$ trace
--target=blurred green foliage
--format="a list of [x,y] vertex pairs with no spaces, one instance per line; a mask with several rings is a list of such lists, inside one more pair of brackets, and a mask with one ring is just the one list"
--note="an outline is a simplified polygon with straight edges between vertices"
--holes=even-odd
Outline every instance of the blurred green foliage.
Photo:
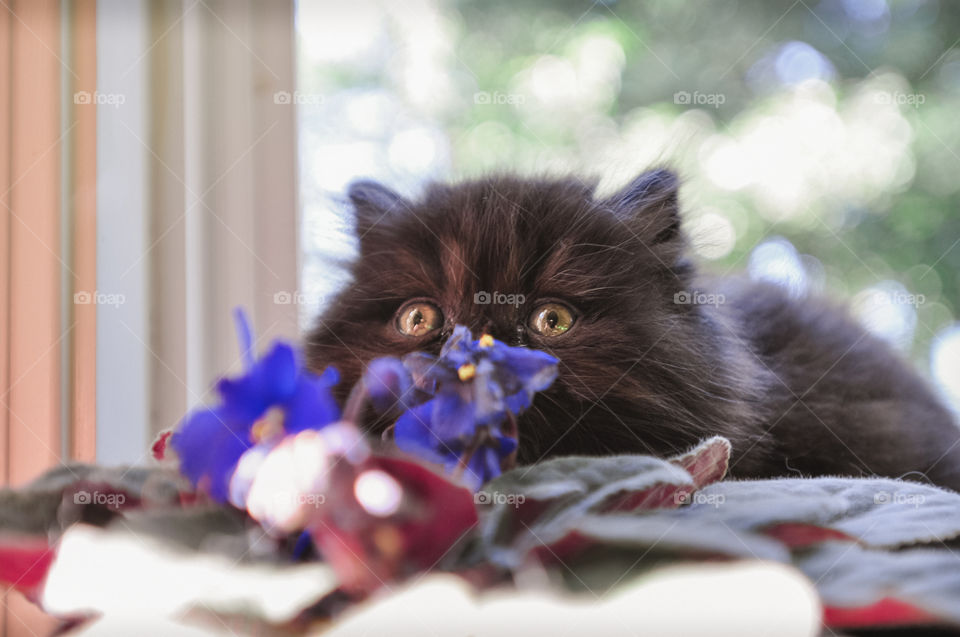
[[[794,1],[716,0],[631,2],[462,0],[454,2],[382,3],[350,24],[377,23],[367,44],[340,58],[308,57],[302,84],[326,94],[365,88],[387,91],[407,110],[406,119],[443,130],[447,147],[420,159],[420,173],[439,177],[474,175],[493,169],[579,173],[603,178],[601,188],[614,187],[650,163],[665,162],[678,168],[685,180],[684,201],[690,225],[706,227],[706,257],[720,273],[744,268],[755,245],[772,236],[786,237],[815,269],[814,278],[826,293],[848,298],[883,281],[895,281],[924,300],[916,305],[911,352],[918,361],[926,360],[933,335],[954,322],[960,306],[960,7],[960,2],[925,0]],[[404,167],[393,167],[396,181],[403,181]],[[711,231],[721,238],[711,251]]]

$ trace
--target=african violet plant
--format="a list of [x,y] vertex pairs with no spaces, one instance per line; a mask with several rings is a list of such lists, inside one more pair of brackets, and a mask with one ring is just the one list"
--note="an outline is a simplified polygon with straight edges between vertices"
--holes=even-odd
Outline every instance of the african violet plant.
[[[475,340],[466,327],[457,326],[437,357],[418,351],[402,358],[374,359],[341,410],[331,392],[340,379],[332,367],[317,376],[304,368],[293,345],[277,341],[260,359],[253,356],[251,332],[243,313],[235,315],[245,367],[243,375],[218,381],[219,403],[190,412],[169,440],[182,472],[198,491],[221,503],[229,501],[276,534],[303,533],[335,568],[346,589],[364,593],[410,573],[434,566],[478,520],[471,492],[513,465],[517,443],[517,416],[531,404],[534,394],[547,388],[557,376],[557,359],[542,352],[510,347],[486,334]],[[393,440],[405,457],[387,449],[374,451],[362,433],[363,406],[369,401],[381,413],[401,412],[392,428]],[[454,479],[449,481],[423,465],[442,465]]]
[[[351,395],[344,421],[360,427],[358,403],[368,398],[378,410],[387,411],[398,404],[405,410],[392,428],[397,447],[423,460],[440,464],[474,489],[500,474],[503,466],[511,462],[517,445],[516,417],[531,404],[534,394],[549,387],[557,375],[557,360],[544,352],[506,345],[486,334],[474,341],[467,327],[457,326],[437,357],[418,351],[402,358],[378,358],[370,363],[361,384]],[[187,416],[170,442],[180,459],[181,470],[195,486],[217,501],[239,502],[237,471],[244,459],[261,456],[287,436],[308,430],[320,430],[341,420],[341,412],[330,390],[340,381],[337,371],[331,367],[318,376],[303,368],[293,345],[278,341],[259,360],[253,357],[250,327],[242,312],[236,312],[238,332],[246,370],[239,378],[222,378],[216,386],[221,400],[216,406],[199,408]]]
[[254,446],[272,446],[285,435],[321,428],[340,419],[340,410],[330,391],[338,381],[338,375],[332,367],[317,377],[301,367],[295,349],[287,343],[278,342],[258,360],[254,358],[250,328],[245,316],[239,310],[236,315],[240,345],[244,355],[245,373],[237,378],[223,378],[216,384],[221,401],[216,406],[199,408],[188,415],[169,441],[179,458],[181,472],[199,489],[220,503],[228,499],[231,480],[242,457]]
[[[218,382],[219,403],[190,413],[176,432],[155,444],[155,456],[165,460],[168,445],[178,452],[181,471],[194,488],[169,466],[141,468],[77,465],[54,471],[22,490],[0,491],[0,585],[12,585],[56,614],[94,621],[94,614],[130,604],[92,600],[81,593],[90,576],[86,564],[112,565],[99,585],[115,583],[120,600],[131,598],[128,589],[159,578],[137,578],[157,565],[151,547],[140,562],[126,563],[132,538],[145,528],[175,554],[218,555],[229,544],[240,558],[263,548],[261,533],[250,533],[253,520],[277,539],[261,556],[290,556],[291,540],[299,538],[293,551],[318,549],[337,577],[312,589],[318,597],[304,597],[279,629],[284,634],[310,634],[369,593],[428,570],[451,571],[479,591],[520,584],[523,572],[544,575],[580,593],[585,581],[620,589],[635,568],[647,587],[665,562],[711,561],[698,577],[715,582],[719,560],[755,557],[794,564],[789,595],[769,595],[771,601],[794,605],[800,571],[817,587],[823,613],[809,594],[799,604],[828,629],[879,627],[960,626],[955,595],[951,596],[949,551],[930,525],[954,534],[958,521],[957,494],[919,485],[926,507],[877,498],[877,489],[902,489],[907,484],[884,479],[723,481],[732,453],[729,441],[715,436],[680,456],[562,457],[499,475],[482,488],[497,497],[475,497],[470,489],[511,466],[517,442],[516,416],[556,377],[556,361],[545,354],[514,348],[458,327],[437,356],[418,353],[373,361],[341,410],[330,391],[339,380],[333,369],[316,376],[302,368],[295,348],[281,342],[254,358],[249,329],[241,315],[238,321],[246,363],[243,374]],[[835,494],[840,480],[849,506],[826,519],[808,506],[783,519],[783,507],[756,507],[757,502],[783,502],[799,484],[801,493]],[[236,607],[213,610],[198,596],[192,612],[226,613],[271,635],[278,619],[253,605],[248,591],[236,592]],[[368,401],[385,414],[399,414],[391,431],[398,450],[371,445],[358,425]],[[162,600],[159,612],[184,616],[178,581],[159,597],[153,588],[143,598]],[[893,519],[905,519],[899,532],[872,539],[870,521]],[[625,612],[630,605],[608,606],[617,623],[646,621],[648,614]],[[509,617],[484,615],[481,626],[514,626],[518,606],[511,604]],[[386,602],[383,608],[402,609],[391,621],[410,621],[408,596],[400,606]],[[455,606],[456,620],[471,627],[470,602]],[[714,584],[693,598],[716,602]],[[886,578],[878,563],[911,577]],[[727,607],[720,620],[750,615]],[[677,579],[671,574],[661,576],[673,596]],[[446,466],[453,480],[427,466],[430,462]],[[211,564],[217,583],[232,574]],[[279,567],[292,574],[298,567],[286,560]],[[765,575],[757,584],[767,592],[772,581]],[[115,496],[111,505],[89,493]],[[563,626],[572,615],[558,613]]]

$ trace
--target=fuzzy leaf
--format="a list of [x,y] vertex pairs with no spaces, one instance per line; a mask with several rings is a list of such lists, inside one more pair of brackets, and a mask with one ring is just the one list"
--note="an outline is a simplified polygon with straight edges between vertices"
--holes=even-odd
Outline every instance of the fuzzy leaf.
[[491,503],[483,524],[482,539],[494,561],[505,566],[516,566],[524,561],[528,553],[545,548],[563,553],[567,557],[597,542],[617,543],[623,536],[611,519],[607,536],[605,523],[593,523],[587,533],[578,528],[587,516],[592,520],[606,520],[600,516],[631,512],[638,516],[649,510],[677,507],[689,501],[690,494],[703,485],[723,477],[729,460],[729,442],[719,437],[708,440],[682,456],[667,460],[646,456],[580,457],[574,456],[549,460],[533,466],[517,468],[492,481],[478,495],[479,501]]

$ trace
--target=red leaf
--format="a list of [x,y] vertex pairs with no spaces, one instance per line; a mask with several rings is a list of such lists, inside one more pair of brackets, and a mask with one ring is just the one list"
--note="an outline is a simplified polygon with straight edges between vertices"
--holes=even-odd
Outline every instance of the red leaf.
[[730,454],[730,444],[725,438],[715,437],[705,441],[685,454],[669,459],[671,463],[684,469],[690,474],[694,482],[693,486],[662,483],[640,491],[624,493],[610,499],[601,509],[605,512],[624,512],[660,508],[674,508],[687,502],[691,494],[699,489],[723,478],[727,470]]
[[608,500],[603,507],[602,512],[625,512],[659,508],[675,508],[686,501],[692,491],[689,486],[666,483],[662,483],[641,491],[628,492]]
[[763,533],[783,543],[791,549],[807,547],[824,541],[835,540],[857,542],[857,538],[840,531],[811,524],[799,522],[786,522],[772,525],[762,529]]
[[446,553],[453,544],[479,522],[472,492],[464,487],[451,482],[435,472],[417,463],[393,457],[375,458],[378,465],[417,495],[423,506],[422,516],[405,519],[401,527],[407,539],[407,549],[416,563],[422,568],[430,568]]
[[618,511],[623,512],[659,508],[674,508],[687,502],[691,494],[699,489],[722,479],[727,472],[731,450],[730,442],[721,437],[714,437],[704,441],[686,453],[669,459],[669,462],[686,470],[694,481],[692,486],[666,483],[653,486],[645,490],[623,494],[611,499],[602,509],[607,512]]
[[828,626],[834,628],[887,627],[943,623],[943,620],[932,614],[909,603],[889,597],[886,597],[876,602],[865,606],[853,607],[824,606],[824,623]]
[[44,539],[15,537],[8,536],[0,538],[0,583],[6,587],[11,587],[22,592],[33,599],[41,587],[55,555],[55,551]]
[[167,452],[168,444],[173,432],[172,430],[167,430],[160,433],[152,445],[151,449],[154,459],[159,460],[164,460]]
[[453,483],[431,470],[417,463],[394,457],[373,457],[367,465],[356,467],[354,477],[373,468],[385,472],[401,484],[405,504],[396,512],[384,517],[378,517],[365,510],[355,497],[352,479],[340,480],[341,486],[330,491],[326,503],[309,522],[309,530],[318,548],[336,572],[343,587],[352,594],[362,595],[419,572],[434,568],[464,535],[477,524],[478,519],[473,495],[468,489]]
[[698,489],[723,479],[728,469],[731,450],[731,445],[727,439],[717,436],[702,442],[696,447],[683,455],[671,458],[670,462],[683,468],[688,471],[693,479],[695,488]]
[[589,547],[597,545],[597,540],[573,530],[557,541],[547,545],[542,544],[534,548],[532,552],[542,564],[563,564],[577,556]]

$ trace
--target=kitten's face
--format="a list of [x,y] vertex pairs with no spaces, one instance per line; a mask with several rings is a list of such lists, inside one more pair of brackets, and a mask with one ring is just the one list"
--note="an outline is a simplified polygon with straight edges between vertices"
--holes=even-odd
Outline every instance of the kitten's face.
[[361,254],[353,268],[354,282],[331,305],[308,340],[308,361],[315,370],[333,364],[343,373],[342,390],[350,389],[369,360],[384,355],[400,356],[418,349],[436,353],[457,323],[468,326],[476,337],[485,332],[509,344],[545,350],[560,359],[560,375],[552,388],[536,397],[534,405],[520,420],[520,460],[533,461],[546,454],[666,451],[688,443],[654,422],[674,408],[681,381],[677,369],[689,375],[693,355],[676,342],[687,329],[684,318],[690,307],[674,304],[674,294],[683,289],[684,269],[678,265],[682,245],[676,210],[676,178],[662,171],[644,174],[615,196],[596,201],[591,188],[574,181],[531,181],[507,178],[430,188],[420,201],[410,202],[376,184],[362,181],[351,188],[350,197],[356,209]]

